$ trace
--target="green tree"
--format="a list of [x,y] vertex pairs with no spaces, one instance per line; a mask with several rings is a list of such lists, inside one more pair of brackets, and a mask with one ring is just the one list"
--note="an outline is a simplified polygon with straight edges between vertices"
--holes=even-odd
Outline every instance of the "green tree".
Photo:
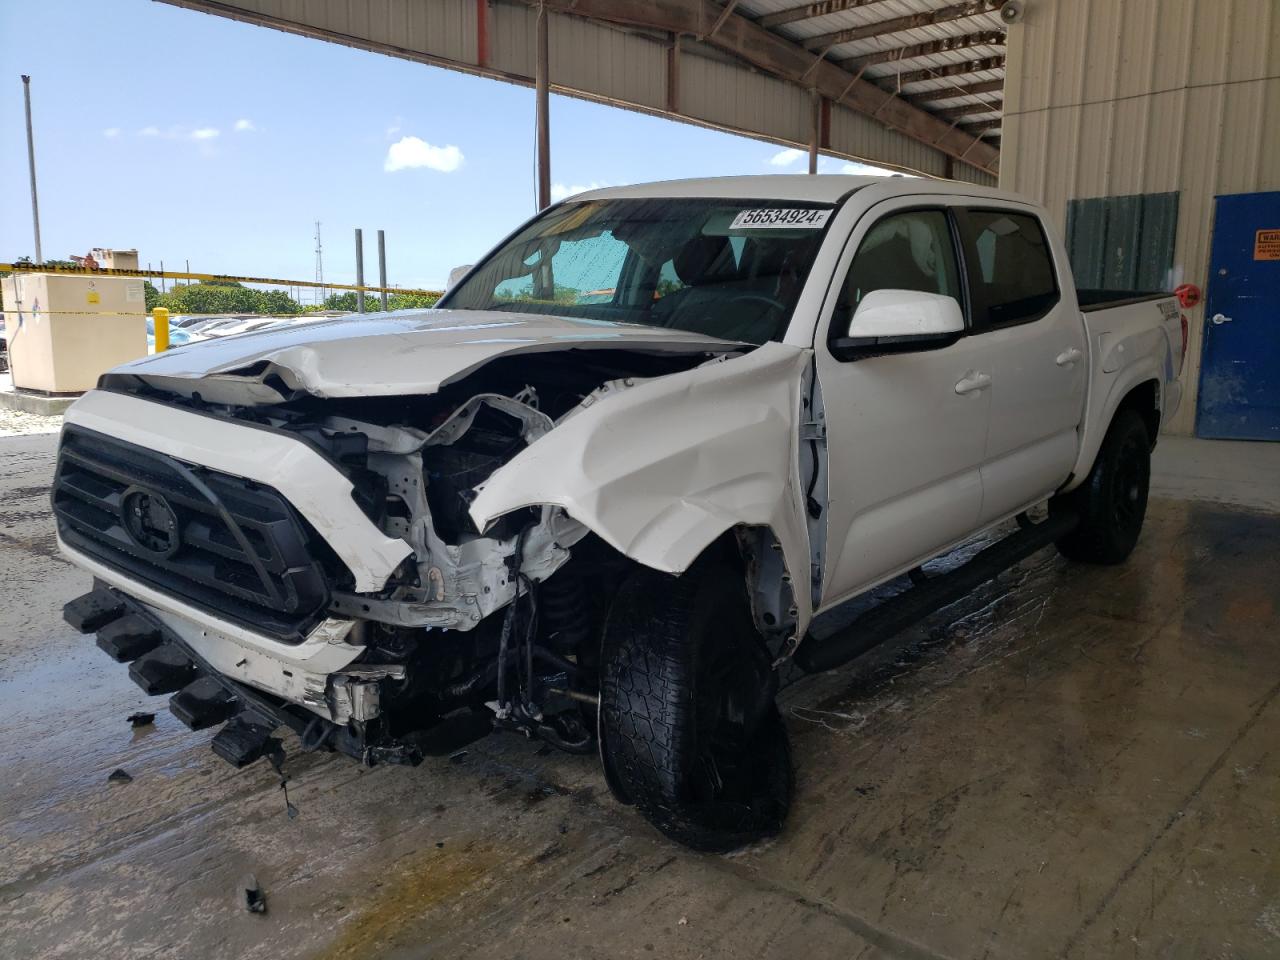
[[[420,309],[432,307],[441,297],[442,293],[430,292],[425,294],[395,293],[388,295],[388,310]],[[353,291],[347,291],[340,294],[332,294],[324,300],[324,309],[355,312],[357,308],[357,294]],[[364,312],[369,313],[382,311],[380,294],[366,294]]]
[[233,282],[198,282],[187,284],[177,284],[168,292],[160,295],[155,305],[167,308],[171,313],[190,314],[243,314],[288,315],[300,313],[303,308],[282,290],[255,290]]

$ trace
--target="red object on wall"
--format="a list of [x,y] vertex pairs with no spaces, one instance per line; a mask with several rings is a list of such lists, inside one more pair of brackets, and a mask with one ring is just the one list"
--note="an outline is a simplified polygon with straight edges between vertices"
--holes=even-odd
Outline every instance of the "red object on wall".
[[1184,309],[1195,307],[1201,302],[1202,294],[1199,287],[1190,283],[1186,283],[1175,288],[1174,293],[1178,297],[1180,304]]

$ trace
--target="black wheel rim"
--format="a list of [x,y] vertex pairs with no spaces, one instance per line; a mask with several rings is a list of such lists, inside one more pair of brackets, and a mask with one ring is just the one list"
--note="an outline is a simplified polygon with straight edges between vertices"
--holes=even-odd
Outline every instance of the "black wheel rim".
[[1140,527],[1144,518],[1149,478],[1149,462],[1140,438],[1131,436],[1126,441],[1117,460],[1112,486],[1111,506],[1112,520],[1117,528],[1129,534],[1135,533]]

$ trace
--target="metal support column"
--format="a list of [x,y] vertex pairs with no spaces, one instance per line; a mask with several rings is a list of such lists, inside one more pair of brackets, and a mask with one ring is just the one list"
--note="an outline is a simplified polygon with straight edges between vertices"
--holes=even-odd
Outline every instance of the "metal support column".
[[24,91],[26,130],[29,165],[30,187],[33,219],[35,264],[43,264],[39,217],[32,121],[31,116],[30,75],[21,75]]
[[381,308],[384,312],[388,310],[388,301],[385,248],[385,230],[379,229],[377,233],[378,262],[379,272],[379,285],[382,289],[381,294]]
[[[356,287],[364,288],[363,248],[362,239],[362,232],[361,228],[355,228],[356,277]],[[365,307],[365,294],[363,289],[357,289],[356,294],[356,311],[363,314]]]
[[821,135],[821,97],[817,88],[811,88],[811,132],[808,157],[808,174],[817,174],[818,157]]
[[549,125],[549,47],[547,13],[545,4],[539,4],[536,23],[536,51],[535,74],[537,154],[538,210],[544,209],[551,204],[550,142]]

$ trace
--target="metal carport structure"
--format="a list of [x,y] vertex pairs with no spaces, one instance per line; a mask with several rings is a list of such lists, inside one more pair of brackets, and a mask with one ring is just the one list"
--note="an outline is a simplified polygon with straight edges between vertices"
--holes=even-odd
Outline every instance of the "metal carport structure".
[[[811,171],[818,153],[926,175],[994,185],[998,176],[1005,38],[998,0],[826,0],[800,5],[786,0],[504,0],[162,0],[186,8],[415,61],[539,88],[540,114],[544,119],[547,90],[810,150]],[[544,199],[549,179],[547,164],[540,164]]]

